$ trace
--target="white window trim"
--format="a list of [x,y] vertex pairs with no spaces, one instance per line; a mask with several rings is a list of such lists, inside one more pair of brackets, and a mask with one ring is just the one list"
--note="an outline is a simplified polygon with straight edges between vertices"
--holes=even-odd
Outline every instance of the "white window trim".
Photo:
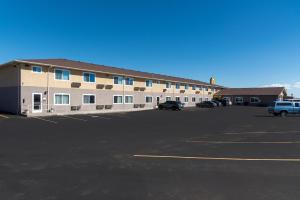
[[[70,81],[71,79],[71,71],[66,69],[56,68],[54,70],[54,80],[61,81]],[[56,79],[56,72],[57,70],[68,71],[69,73],[69,79],[67,80],[60,79]]]
[[[242,97],[235,97],[235,103],[243,103],[244,102],[244,98]],[[240,98],[241,100],[242,101],[237,101],[237,98]]]
[[167,98],[171,98],[170,102],[171,100],[172,102],[172,97],[170,96],[166,96],[165,99],[166,102],[167,100]]
[[[43,72],[43,68],[40,66],[31,66],[31,69],[32,73],[37,74],[42,74]],[[40,68],[41,70],[41,72],[37,72],[33,71],[33,68]]]
[[[54,93],[53,98],[54,99],[53,104],[56,106],[66,106],[70,105],[71,99],[71,97],[69,93]],[[55,96],[58,95],[68,95],[69,97],[69,104],[56,104],[55,101]]]
[[[153,80],[149,79],[148,78],[145,82],[145,86],[148,88],[152,88],[153,86]],[[151,86],[147,86],[147,81],[151,81]]]
[[[95,105],[96,104],[96,94],[82,94],[82,105]],[[94,96],[95,102],[95,103],[84,103],[84,96]]]
[[[134,82],[135,82],[134,78],[128,77],[124,77],[123,79],[123,83],[126,87],[127,86],[133,87],[134,86]],[[127,85],[126,82],[126,78],[132,79],[132,85]]]
[[[124,95],[123,100],[124,104],[134,104],[134,96],[132,95]],[[126,103],[126,97],[132,97],[132,103]]]
[[[123,104],[124,102],[124,96],[123,95],[113,95],[113,104]],[[114,101],[114,97],[116,96],[121,96],[122,98],[122,102],[120,103],[115,103]]]
[[[152,104],[153,103],[153,96],[145,96],[145,103],[150,104]],[[148,102],[146,101],[147,97],[151,97],[152,102],[151,100],[151,102]]]
[[[122,76],[113,76],[113,85],[120,85],[124,85],[124,77]],[[117,83],[117,84],[114,82],[115,77],[122,78],[122,83],[120,84]]]
[[[250,97],[250,103],[260,103],[261,101],[262,100],[258,97]],[[254,98],[259,100],[256,102],[251,101],[251,99],[253,99]]]
[[[194,95],[191,99],[191,102],[194,103],[198,100],[196,98]],[[193,101],[193,99],[194,97],[195,101]]]
[[[184,96],[184,100],[183,98],[184,102],[184,103],[188,103],[189,102],[189,97],[188,96]],[[186,99],[187,97],[188,101],[185,101],[185,97]]]
[[[86,83],[96,83],[96,74],[92,72],[83,72],[82,74],[83,82]],[[89,81],[85,81],[84,78],[84,74],[94,74],[95,78],[95,81],[93,82]]]

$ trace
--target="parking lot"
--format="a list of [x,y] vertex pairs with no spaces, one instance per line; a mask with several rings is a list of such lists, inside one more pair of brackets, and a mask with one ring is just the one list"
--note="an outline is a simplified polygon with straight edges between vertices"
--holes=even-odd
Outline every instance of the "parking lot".
[[44,117],[27,118],[4,114],[0,114],[0,199],[7,200],[47,200],[86,199],[90,200],[119,199],[137,200],[146,199],[164,200],[168,199],[189,200],[203,199],[212,200],[239,200],[280,199],[295,200],[300,198],[300,129],[298,116],[289,116],[285,118],[269,116],[265,108],[235,106],[210,109],[189,108],[183,111],[160,111],[154,110],[138,112]]

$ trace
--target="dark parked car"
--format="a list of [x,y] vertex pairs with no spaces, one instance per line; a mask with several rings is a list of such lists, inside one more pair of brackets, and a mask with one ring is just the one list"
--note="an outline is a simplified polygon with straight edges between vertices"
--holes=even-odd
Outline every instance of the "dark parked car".
[[206,108],[212,108],[217,107],[217,104],[211,101],[203,101],[205,102],[197,103],[196,105],[197,107]]
[[213,104],[214,102],[218,107],[223,105],[222,104],[221,102],[216,100],[212,100]]
[[231,106],[232,104],[233,103],[229,100],[224,99],[219,102],[221,102],[223,106]]
[[167,101],[164,103],[162,103],[158,105],[159,110],[165,109],[169,110],[167,109],[178,110],[182,110],[184,105],[181,102],[177,101]]

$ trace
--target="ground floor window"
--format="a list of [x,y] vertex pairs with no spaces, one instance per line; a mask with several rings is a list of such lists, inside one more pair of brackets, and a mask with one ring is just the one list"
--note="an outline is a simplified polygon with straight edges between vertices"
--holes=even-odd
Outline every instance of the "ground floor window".
[[251,103],[257,103],[261,102],[260,98],[258,97],[251,97],[250,100]]
[[203,100],[202,98],[199,98],[199,99],[200,104]]
[[243,103],[243,97],[235,97],[235,102],[238,103]]
[[171,97],[167,96],[166,99],[166,101],[171,101]]
[[83,97],[83,104],[93,104],[97,103],[95,101],[95,97],[96,99],[95,95],[91,94],[84,94]]
[[188,103],[187,102],[189,101],[188,97],[184,97],[184,102]]
[[180,97],[175,97],[175,100],[178,102],[180,102]]
[[147,96],[145,97],[146,103],[152,103],[153,101],[153,100],[152,96]]
[[70,103],[70,94],[55,94],[54,97],[54,104],[57,105],[69,105]]
[[192,97],[192,102],[196,102],[196,98],[194,97]]
[[208,98],[205,98],[205,101],[208,101]]
[[119,95],[114,95],[113,99],[113,103],[116,104],[122,104],[123,102],[123,96]]
[[125,98],[125,104],[133,104],[133,96],[131,95],[126,95]]

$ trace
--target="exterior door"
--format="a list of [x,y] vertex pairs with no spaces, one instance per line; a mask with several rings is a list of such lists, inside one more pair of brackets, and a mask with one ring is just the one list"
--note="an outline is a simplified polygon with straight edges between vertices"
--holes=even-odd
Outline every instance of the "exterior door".
[[33,93],[32,96],[32,111],[33,113],[37,113],[42,112],[42,94],[40,93]]
[[156,97],[156,104],[159,105],[160,101],[160,97]]

